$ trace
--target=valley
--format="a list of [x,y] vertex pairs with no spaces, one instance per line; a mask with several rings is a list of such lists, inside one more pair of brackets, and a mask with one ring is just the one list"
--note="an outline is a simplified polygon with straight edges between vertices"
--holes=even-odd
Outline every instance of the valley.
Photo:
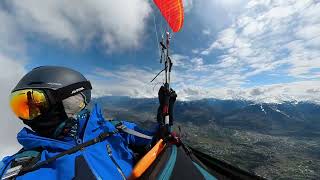
[[[258,104],[253,102],[241,101],[207,99],[207,100],[184,102],[177,102],[175,109],[175,121],[174,130],[179,133],[183,141],[187,144],[208,154],[238,167],[269,179],[320,179],[320,127],[319,123],[320,117],[320,106],[316,104],[306,102],[296,103],[286,102],[282,104]],[[155,124],[155,119],[157,107],[157,99],[133,99],[126,97],[106,97],[94,100],[104,107],[104,115],[109,119],[128,120],[136,123],[145,128],[152,128]]]

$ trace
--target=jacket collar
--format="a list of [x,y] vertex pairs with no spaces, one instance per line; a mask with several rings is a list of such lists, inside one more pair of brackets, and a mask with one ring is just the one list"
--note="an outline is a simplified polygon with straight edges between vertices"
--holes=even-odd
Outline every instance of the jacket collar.
[[[23,128],[17,135],[17,139],[20,144],[26,149],[30,149],[34,148],[39,147],[47,148],[56,150],[58,149],[62,150],[66,150],[74,146],[74,143],[73,143],[66,141],[49,138],[40,136],[38,134],[31,130],[27,128]],[[84,130],[84,135],[83,140],[86,141],[92,139],[101,133],[101,130],[106,132],[107,131],[113,131],[115,127],[111,126],[105,126],[105,121],[101,109],[99,105],[95,104],[91,112],[85,129]]]

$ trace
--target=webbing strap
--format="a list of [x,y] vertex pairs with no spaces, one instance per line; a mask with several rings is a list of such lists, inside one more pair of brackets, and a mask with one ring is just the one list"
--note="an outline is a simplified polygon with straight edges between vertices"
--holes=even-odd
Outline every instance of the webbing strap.
[[17,176],[20,176],[26,173],[36,170],[45,165],[49,164],[54,161],[63,156],[72,154],[86,147],[93,145],[102,141],[106,139],[106,138],[115,134],[118,133],[118,130],[114,130],[116,131],[102,133],[98,136],[95,138],[91,140],[76,146],[57,155],[50,158],[45,161],[43,161],[29,167],[22,168],[20,172]]
[[149,136],[134,130],[126,127],[127,126],[122,125],[118,127],[116,128],[118,128],[122,131],[135,136],[146,139],[150,139],[150,140],[154,138],[151,136]]
[[129,134],[142,138],[151,140],[152,138],[153,140],[153,136],[150,136],[134,130],[126,127],[121,121],[117,121],[113,120],[109,122],[114,125],[116,129],[117,129],[126,133]]

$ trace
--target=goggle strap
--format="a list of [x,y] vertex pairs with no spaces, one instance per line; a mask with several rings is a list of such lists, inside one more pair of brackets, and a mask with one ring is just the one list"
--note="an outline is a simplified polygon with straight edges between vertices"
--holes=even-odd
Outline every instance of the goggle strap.
[[90,81],[84,81],[80,82],[66,86],[62,88],[56,90],[56,97],[60,99],[58,100],[62,100],[80,93],[86,90],[92,89],[92,87]]

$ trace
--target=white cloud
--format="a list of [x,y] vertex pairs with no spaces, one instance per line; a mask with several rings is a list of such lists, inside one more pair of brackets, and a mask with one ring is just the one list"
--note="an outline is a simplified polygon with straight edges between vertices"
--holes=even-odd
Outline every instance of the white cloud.
[[199,54],[204,55],[209,55],[210,53],[210,51],[208,50],[204,50]]
[[180,68],[190,68],[190,62],[189,57],[181,54],[173,54],[172,53],[171,58],[174,64],[174,66],[176,66]]
[[162,80],[162,76],[159,76],[153,83],[149,83],[155,76],[158,72],[157,71],[153,71],[146,69],[139,69],[135,67],[129,66],[125,66],[117,70],[112,70],[112,71],[100,68],[96,69],[94,74],[90,74],[87,76],[93,84],[93,97],[99,97],[107,95],[120,96],[128,96],[138,98],[147,98],[153,97],[157,95],[157,89],[153,89],[156,87],[160,87]]
[[230,99],[239,99],[250,100],[258,102],[277,103],[281,103],[285,101],[307,101],[314,102],[320,104],[320,95],[319,97],[320,89],[319,87],[320,81],[304,81],[289,83],[283,83],[279,84],[267,85],[260,86],[248,88],[206,88],[197,86],[189,85],[177,90],[180,100],[193,100],[205,98]]
[[221,4],[223,7],[230,8],[235,8],[240,6],[241,5],[246,3],[248,1],[246,0],[229,0],[219,1],[215,0],[216,2]]
[[278,7],[273,7],[267,12],[262,16],[266,16],[267,18],[271,18],[278,19],[285,18],[290,16],[295,12],[294,7],[289,4],[281,2]]
[[217,43],[221,45],[220,47],[227,48],[229,48],[233,46],[237,37],[236,29],[234,28],[229,28],[227,29],[226,29],[219,33],[218,39]]
[[184,12],[187,13],[191,11],[194,5],[194,4],[193,0],[183,0]]
[[197,54],[199,53],[199,49],[192,49],[192,51],[191,49],[192,53]]
[[2,11],[0,7],[0,20],[1,24],[0,33],[0,48],[1,54],[3,54],[15,56],[24,54],[25,44],[21,32],[19,32],[19,28],[13,16],[9,14],[5,11]]
[[298,29],[297,28],[296,36],[299,38],[308,40],[311,39],[318,37],[320,34],[320,23],[318,24],[309,24],[309,25],[302,28],[302,27]]
[[55,0],[42,1],[32,0],[21,1],[17,0],[7,1],[9,8],[8,12],[14,17],[14,22],[18,24],[21,33],[36,33],[37,36],[41,35],[46,37],[45,40],[49,39],[63,43],[67,42],[75,47],[88,45],[92,40],[98,40],[106,47],[106,51],[110,52],[125,49],[138,47],[145,31],[145,22],[151,12],[150,4],[146,1],[142,0],[133,0],[129,1],[121,0],[116,1],[108,0],[94,0],[96,1],[73,0],[69,1]]
[[202,32],[203,35],[210,35],[211,33],[212,32],[208,29],[203,29]]
[[19,61],[10,58],[0,53],[0,70],[2,73],[0,77],[0,82],[1,86],[0,91],[0,103],[1,115],[0,138],[1,136],[0,143],[0,159],[7,155],[11,155],[16,152],[21,148],[16,139],[16,135],[23,126],[21,121],[15,117],[11,110],[9,106],[9,99],[10,93],[16,84],[25,73],[24,65]]
[[200,71],[205,70],[204,66],[203,66],[204,64],[203,59],[199,57],[197,57],[190,60],[190,61],[192,64],[193,70],[196,71]]
[[25,67],[25,45],[24,38],[22,34],[19,29],[19,27],[15,20],[13,15],[1,10],[0,7],[0,20],[1,24],[0,33],[0,72],[1,70],[0,82],[1,86],[0,91],[0,102],[1,116],[0,137],[2,137],[0,140],[0,160],[5,156],[11,155],[19,150],[21,147],[17,141],[16,136],[19,131],[23,126],[23,124],[12,112],[9,106],[9,99],[10,93],[16,84],[20,79],[26,72]]
[[[277,102],[285,100],[307,100],[319,102],[318,95],[310,93],[317,89],[320,84],[316,79],[320,77],[319,67],[320,69],[320,34],[319,30],[320,16],[317,12],[320,8],[319,3],[312,1],[259,1],[251,0],[246,9],[238,16],[230,26],[218,33],[217,39],[207,48],[203,50],[199,53],[200,57],[188,57],[184,60],[186,68],[175,73],[176,78],[176,85],[183,99],[198,99],[206,97],[229,98],[241,98],[269,102]],[[281,82],[282,77],[292,79],[293,83],[288,83],[265,85],[258,87],[253,86],[250,78],[257,76],[263,79],[266,73]],[[215,50],[219,52],[224,52],[218,57],[217,62],[208,63],[213,56],[208,56]],[[201,62],[197,63],[193,60],[201,58]],[[258,91],[263,93],[256,95]],[[243,88],[245,84],[247,88]]]
[[265,23],[261,22],[252,21],[247,24],[246,25],[243,30],[243,34],[244,36],[248,36],[250,37],[260,35],[262,32],[263,34],[263,28],[265,28]]
[[[226,73],[236,75],[240,75],[247,78],[267,72],[274,72],[282,70],[283,75],[299,79],[313,79],[318,77],[318,74],[313,72],[313,69],[320,68],[320,42],[320,14],[315,10],[320,10],[319,3],[310,0],[308,1],[255,1],[251,0],[248,4],[244,12],[240,14],[238,18],[227,28],[223,30],[218,34],[218,38],[206,49],[201,52],[201,55],[208,55],[215,50],[219,50],[225,53],[218,58],[219,62],[216,67],[223,67]],[[234,71],[240,68],[244,71]]]

